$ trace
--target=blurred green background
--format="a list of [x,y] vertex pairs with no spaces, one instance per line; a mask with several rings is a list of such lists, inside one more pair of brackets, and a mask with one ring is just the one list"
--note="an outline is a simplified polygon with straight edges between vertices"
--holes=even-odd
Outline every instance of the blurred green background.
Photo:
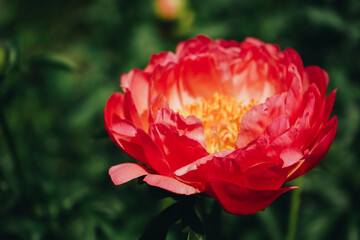
[[[334,111],[339,119],[337,136],[328,154],[319,166],[304,177],[296,239],[344,239],[353,240],[360,239],[360,128],[360,86],[360,0],[287,1],[271,0],[216,0],[182,2],[170,19],[164,19],[159,9],[155,12],[154,1],[146,0],[119,1],[113,0],[0,0],[0,239],[85,239],[137,239],[153,217],[175,201],[170,198],[159,199],[145,184],[139,185],[136,180],[118,187],[114,186],[107,173],[109,167],[122,162],[131,161],[108,137],[104,128],[103,111],[106,102],[111,93],[119,91],[119,76],[133,68],[144,68],[152,54],[161,51],[174,51],[178,42],[203,33],[210,37],[241,41],[248,36],[257,37],[266,42],[277,43],[283,49],[290,47],[296,49],[302,57],[305,66],[318,65],[327,71],[330,77],[329,90],[338,88]],[[211,199],[201,201],[196,205],[211,217],[202,220],[209,239],[284,239],[287,231],[291,193],[285,193],[264,211],[248,216],[235,216],[226,213]],[[179,222],[170,229],[167,239],[186,239],[187,235]]]

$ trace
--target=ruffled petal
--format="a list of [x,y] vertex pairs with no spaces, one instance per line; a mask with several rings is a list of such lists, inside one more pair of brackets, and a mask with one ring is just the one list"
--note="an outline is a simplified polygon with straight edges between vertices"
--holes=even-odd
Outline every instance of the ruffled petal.
[[156,67],[163,67],[169,64],[170,63],[177,63],[178,59],[177,59],[176,55],[171,52],[160,52],[162,53],[152,55],[149,63],[145,69],[144,71],[149,73],[153,72]]
[[154,123],[159,124],[163,124],[169,127],[178,131],[180,135],[184,135],[199,142],[199,143],[205,147],[205,140],[204,129],[202,121],[198,118],[192,115],[191,115],[186,118],[169,108],[161,108],[157,113],[155,117]]
[[268,126],[278,117],[284,114],[285,110],[284,104],[284,100],[285,94],[275,95],[267,99],[265,103],[255,106],[248,111],[243,117],[241,122],[240,129],[236,142],[236,147],[240,148],[244,147],[259,136],[263,134]]
[[171,170],[174,171],[204,156],[208,154],[206,150],[199,142],[184,135],[179,135],[179,132],[169,128],[162,124],[155,124],[150,127],[149,132],[153,140],[162,151],[168,164],[169,164]]

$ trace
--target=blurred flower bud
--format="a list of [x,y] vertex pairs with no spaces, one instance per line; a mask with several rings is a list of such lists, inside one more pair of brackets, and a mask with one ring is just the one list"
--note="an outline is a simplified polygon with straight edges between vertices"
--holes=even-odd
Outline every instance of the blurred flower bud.
[[175,20],[179,18],[179,17],[182,13],[184,9],[185,4],[185,0],[154,0],[154,4],[156,15],[160,18],[166,20]]

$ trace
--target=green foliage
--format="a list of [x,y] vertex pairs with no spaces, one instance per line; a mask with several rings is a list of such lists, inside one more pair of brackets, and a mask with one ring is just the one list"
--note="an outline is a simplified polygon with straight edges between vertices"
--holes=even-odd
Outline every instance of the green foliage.
[[[305,66],[318,65],[326,70],[330,77],[329,90],[338,88],[334,111],[339,118],[338,132],[334,143],[323,162],[313,171],[304,177],[296,238],[313,240],[328,239],[342,239],[355,240],[360,238],[360,194],[359,160],[360,156],[360,105],[360,62],[357,57],[360,50],[360,2],[356,0],[289,1],[263,0],[246,1],[230,0],[188,1],[186,12],[183,16],[191,16],[168,22],[158,19],[149,0],[118,1],[114,0],[61,0],[43,1],[0,0],[0,239],[138,239],[152,218],[172,206],[174,201],[167,198],[161,200],[148,191],[148,187],[133,181],[119,187],[113,185],[107,173],[109,167],[122,162],[133,161],[113,144],[106,134],[103,121],[103,109],[108,98],[114,91],[119,91],[119,76],[133,68],[143,68],[152,54],[161,51],[174,50],[177,42],[203,33],[213,38],[231,39],[241,41],[248,36],[256,37],[268,42],[278,43],[282,49],[289,47],[296,49],[302,57]],[[249,216],[233,216],[222,211],[213,199],[201,198],[195,206],[204,228],[206,239],[285,239],[288,225],[290,192],[279,198],[265,211]],[[179,221],[169,229],[168,239],[203,239],[196,231],[196,213],[192,212],[191,220],[185,224]]]

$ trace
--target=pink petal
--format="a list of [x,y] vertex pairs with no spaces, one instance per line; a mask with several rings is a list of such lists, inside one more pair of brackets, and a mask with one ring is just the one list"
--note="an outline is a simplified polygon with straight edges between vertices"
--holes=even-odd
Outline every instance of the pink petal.
[[144,181],[148,183],[149,185],[159,187],[171,192],[178,194],[190,195],[195,194],[200,192],[199,190],[191,186],[181,182],[171,177],[164,176],[151,174],[148,174],[144,179]]
[[149,169],[139,164],[133,163],[125,163],[113,166],[109,169],[109,174],[112,180],[115,185],[119,185],[129,181],[135,178],[151,173],[153,172]]
[[281,152],[280,157],[283,161],[283,168],[289,167],[290,166],[296,163],[303,158],[303,154],[302,153],[299,149],[293,148],[287,148]]

